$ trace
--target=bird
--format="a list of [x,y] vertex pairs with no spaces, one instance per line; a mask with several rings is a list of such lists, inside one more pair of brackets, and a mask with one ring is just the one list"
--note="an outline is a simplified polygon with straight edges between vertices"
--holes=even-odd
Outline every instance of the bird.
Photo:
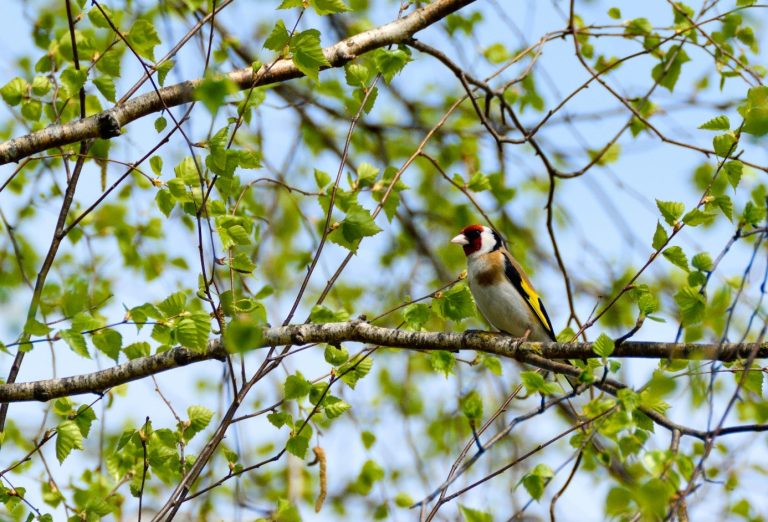
[[498,330],[511,336],[535,342],[548,342],[556,340],[552,324],[540,297],[520,265],[509,252],[505,241],[499,233],[490,227],[476,224],[464,227],[461,232],[449,241],[454,244],[461,245],[467,258],[467,277],[470,289],[478,309],[485,320]]

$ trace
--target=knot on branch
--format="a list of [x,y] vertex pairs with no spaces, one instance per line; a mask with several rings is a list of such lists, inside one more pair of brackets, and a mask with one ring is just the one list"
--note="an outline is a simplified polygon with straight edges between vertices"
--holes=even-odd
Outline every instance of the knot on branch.
[[119,136],[121,132],[120,124],[112,111],[106,111],[98,115],[97,120],[99,137],[103,139],[108,139]]

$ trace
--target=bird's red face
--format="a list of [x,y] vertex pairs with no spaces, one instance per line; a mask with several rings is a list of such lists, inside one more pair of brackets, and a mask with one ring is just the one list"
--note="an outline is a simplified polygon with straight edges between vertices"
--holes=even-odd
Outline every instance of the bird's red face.
[[457,244],[462,246],[466,256],[470,256],[474,253],[482,250],[484,246],[483,244],[486,234],[484,234],[487,227],[477,224],[476,224],[465,227],[460,234],[451,239],[451,243]]

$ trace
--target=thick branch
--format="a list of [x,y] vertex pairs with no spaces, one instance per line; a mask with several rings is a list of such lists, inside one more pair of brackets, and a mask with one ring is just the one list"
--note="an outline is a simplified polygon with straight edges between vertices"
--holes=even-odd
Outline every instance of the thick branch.
[[[472,350],[518,360],[561,373],[579,373],[577,369],[553,360],[599,358],[592,350],[593,343],[519,343],[517,339],[501,334],[486,332],[418,332],[378,327],[362,321],[337,323],[292,325],[265,329],[263,347],[325,343],[360,342],[383,346],[420,350]],[[175,348],[163,353],[130,361],[102,371],[71,377],[24,383],[0,384],[0,402],[43,401],[65,396],[86,393],[99,393],[111,387],[200,361],[224,358],[225,351],[220,341],[212,340],[206,351],[198,352],[183,348]],[[731,360],[749,357],[752,350],[757,348],[757,358],[768,358],[768,343],[709,344],[644,342],[625,342],[616,348],[611,357],[634,358],[654,358],[712,360]]]
[[[12,139],[0,145],[0,165],[16,161],[47,149],[94,138],[109,138],[119,135],[121,127],[146,115],[193,101],[193,94],[196,88],[203,80],[197,78],[141,95],[101,113],[79,120],[59,125],[53,125],[31,134]],[[357,34],[322,50],[331,67],[339,67],[369,51],[407,40],[417,32],[469,4],[475,0],[438,0],[394,22]],[[291,59],[283,58],[254,72],[250,66],[230,72],[226,76],[242,90],[304,76]]]

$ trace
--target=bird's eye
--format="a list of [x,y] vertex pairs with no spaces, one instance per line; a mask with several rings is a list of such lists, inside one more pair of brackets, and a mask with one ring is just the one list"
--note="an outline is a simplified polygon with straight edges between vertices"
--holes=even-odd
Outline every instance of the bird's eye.
[[471,230],[467,232],[466,231],[465,236],[469,239],[473,239],[478,238],[480,234],[479,233],[477,230]]

